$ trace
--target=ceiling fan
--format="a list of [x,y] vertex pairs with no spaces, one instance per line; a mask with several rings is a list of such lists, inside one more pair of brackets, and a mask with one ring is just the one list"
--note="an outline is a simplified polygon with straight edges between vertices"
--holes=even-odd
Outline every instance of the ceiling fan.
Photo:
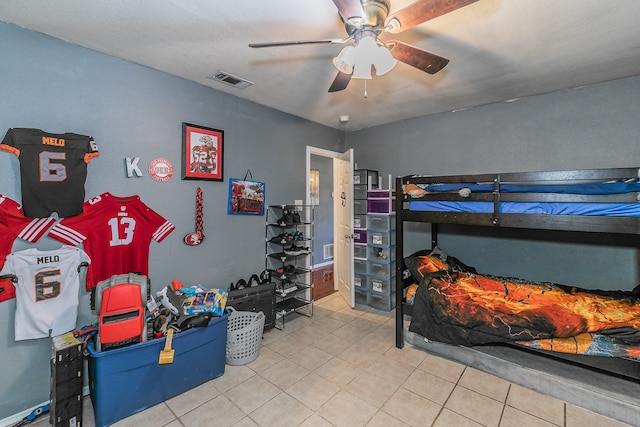
[[348,44],[333,60],[334,66],[339,70],[328,92],[344,91],[352,78],[371,79],[371,66],[375,68],[377,76],[388,72],[400,61],[427,73],[434,74],[441,70],[448,64],[449,60],[397,40],[381,41],[379,36],[383,33],[397,34],[430,20],[471,4],[479,0],[418,0],[390,15],[390,0],[333,0],[344,23],[348,37],[344,39],[331,39],[252,43],[248,47],[259,48],[311,44]]

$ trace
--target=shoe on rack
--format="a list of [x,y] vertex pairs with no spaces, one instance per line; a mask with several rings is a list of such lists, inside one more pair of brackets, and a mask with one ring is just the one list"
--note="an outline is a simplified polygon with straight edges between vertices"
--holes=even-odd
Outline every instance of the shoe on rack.
[[280,292],[283,296],[296,291],[298,289],[295,283],[288,280],[287,280],[280,285],[281,289],[279,289]]
[[284,253],[287,255],[297,256],[302,254],[302,248],[297,247],[294,243],[291,247],[287,248],[284,249]]
[[291,213],[292,217],[292,220],[293,224],[301,224],[301,220],[300,215],[298,212],[295,211]]
[[283,233],[270,239],[269,242],[279,244],[285,244],[290,242],[293,238],[291,234],[289,233]]
[[295,266],[293,265],[285,265],[285,266],[277,268],[276,271],[276,273],[281,274],[289,274],[294,272],[295,270]]
[[279,220],[278,218],[277,224],[280,226],[286,226],[294,224],[295,221],[293,215],[290,210],[285,210],[282,216]]

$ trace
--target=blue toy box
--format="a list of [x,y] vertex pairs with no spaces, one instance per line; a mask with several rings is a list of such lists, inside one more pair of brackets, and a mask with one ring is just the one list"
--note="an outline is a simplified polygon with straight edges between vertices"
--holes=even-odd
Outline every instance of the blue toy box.
[[225,311],[225,315],[212,319],[206,327],[194,328],[174,334],[173,341],[174,359],[172,364],[158,364],[160,352],[164,349],[165,339],[157,339],[124,347],[97,352],[92,341],[88,345],[89,388],[95,416],[96,427],[108,426],[122,419],[151,407],[224,374],[226,353],[227,327],[229,312]]

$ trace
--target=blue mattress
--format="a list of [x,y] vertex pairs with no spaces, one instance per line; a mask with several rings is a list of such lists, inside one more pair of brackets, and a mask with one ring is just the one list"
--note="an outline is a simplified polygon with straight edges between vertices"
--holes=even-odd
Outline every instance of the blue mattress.
[[[640,217],[640,203],[567,203],[545,202],[500,202],[498,212],[508,214],[541,214],[564,215],[607,216]],[[411,201],[408,208],[412,211],[451,212],[494,213],[494,206],[492,202],[481,202],[471,201],[467,202],[447,201]]]
[[[571,185],[537,185],[515,184],[500,184],[499,188],[501,193],[548,193],[571,194],[590,194],[594,195],[617,194],[621,194],[633,192],[640,192],[640,182],[636,181],[627,182],[619,181],[614,182],[600,183],[570,184]],[[478,192],[489,193],[493,191],[493,184],[489,183],[484,184],[474,183],[453,183],[449,184],[434,184],[420,185],[420,187],[429,192],[451,192],[460,190],[466,188],[473,192]]]

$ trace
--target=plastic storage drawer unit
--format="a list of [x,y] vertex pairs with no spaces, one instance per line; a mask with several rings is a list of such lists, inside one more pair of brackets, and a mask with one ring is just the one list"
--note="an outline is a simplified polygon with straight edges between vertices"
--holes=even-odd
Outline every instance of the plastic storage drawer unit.
[[353,185],[364,184],[370,184],[374,187],[378,187],[378,172],[373,170],[362,169],[354,170],[353,181]]
[[361,244],[354,244],[354,257],[356,258],[363,259],[367,260],[367,245]]
[[366,290],[357,288],[353,291],[355,291],[355,304],[359,304],[366,305],[368,302],[368,294]]
[[394,192],[396,191],[384,190],[373,190],[367,192],[367,198],[373,199],[378,198],[385,198],[383,199],[395,198],[396,193]]
[[374,246],[388,247],[394,245],[395,241],[395,230],[388,232],[372,232],[368,233],[367,240],[368,244]]
[[359,185],[354,185],[354,189],[353,198],[356,199],[367,199],[367,192],[368,186],[365,184],[361,184]]
[[359,243],[366,244],[368,243],[367,238],[367,230],[361,229],[357,229],[353,231],[355,236],[354,241],[354,243]]
[[367,199],[367,213],[390,213],[395,211],[395,200],[391,199]]
[[387,263],[391,262],[395,260],[396,256],[395,246],[387,247],[381,247],[368,245],[368,252],[366,258],[367,260],[379,263]]
[[396,294],[395,292],[390,295],[385,295],[374,292],[368,292],[368,305],[373,308],[385,311],[390,311],[395,308],[396,302]]
[[367,276],[364,274],[354,274],[354,284],[355,286],[360,288],[365,289],[367,288]]
[[395,214],[379,214],[371,213],[367,215],[367,229],[371,231],[388,231],[396,229],[396,219]]
[[357,215],[366,215],[368,207],[367,208],[368,200],[364,199],[360,200],[355,199],[357,200],[353,200],[353,213]]
[[355,228],[367,228],[367,215],[354,215],[353,226]]
[[367,261],[365,260],[354,259],[354,263],[353,270],[354,274],[367,274]]
[[389,263],[383,264],[385,263],[378,263],[369,261],[367,265],[368,267],[367,274],[381,278],[388,278],[394,275],[395,271],[395,262]]
[[212,319],[206,327],[197,327],[175,334],[173,338],[174,361],[169,364],[158,364],[160,353],[164,348],[165,339],[157,339],[124,347],[97,352],[92,341],[87,345],[88,355],[89,388],[97,427],[107,426],[117,421],[151,407],[224,374],[226,354],[227,328],[229,314],[227,310],[223,316]]
[[395,284],[395,275],[390,278],[383,278],[372,276],[368,276],[368,290],[379,293],[387,295],[391,294],[391,290],[392,291]]

